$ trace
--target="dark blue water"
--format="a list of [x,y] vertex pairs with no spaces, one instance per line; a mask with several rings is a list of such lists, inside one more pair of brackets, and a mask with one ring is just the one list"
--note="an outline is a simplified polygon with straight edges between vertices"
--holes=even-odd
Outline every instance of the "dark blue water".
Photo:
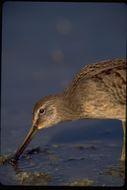
[[[74,76],[84,65],[107,59],[111,59],[121,57],[126,57],[126,47],[125,43],[126,35],[126,6],[123,2],[119,4],[115,3],[67,3],[61,3],[7,2],[3,4],[2,39],[2,82],[1,105],[1,153],[3,154],[14,153],[19,145],[21,144],[27,132],[31,126],[32,109],[37,100],[46,95],[53,94],[61,91],[67,86]],[[71,122],[55,126],[52,128],[41,131],[30,144],[29,148],[36,146],[42,147],[48,144],[49,145],[63,143],[67,144],[91,142],[97,140],[108,143],[115,142],[119,148],[117,149],[118,153],[117,156],[120,157],[120,149],[122,142],[122,129],[120,121],[110,120],[82,120],[84,121]],[[10,179],[5,178],[5,184],[10,182]],[[111,154],[110,159],[114,159],[114,155]],[[71,170],[73,174],[73,167],[71,167]],[[89,167],[89,171],[94,175]],[[108,185],[108,179],[105,183]],[[66,148],[64,153],[66,156]],[[3,168],[4,175],[6,173]],[[11,170],[7,170],[11,174]],[[13,180],[11,182],[13,185]]]

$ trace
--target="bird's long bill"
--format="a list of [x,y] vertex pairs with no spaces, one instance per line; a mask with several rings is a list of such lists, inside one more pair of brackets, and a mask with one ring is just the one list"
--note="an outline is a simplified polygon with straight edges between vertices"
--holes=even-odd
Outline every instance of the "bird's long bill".
[[25,149],[32,139],[35,134],[36,134],[38,130],[36,126],[33,126],[28,133],[26,137],[21,145],[18,149],[13,158],[15,161],[18,160],[18,159]]

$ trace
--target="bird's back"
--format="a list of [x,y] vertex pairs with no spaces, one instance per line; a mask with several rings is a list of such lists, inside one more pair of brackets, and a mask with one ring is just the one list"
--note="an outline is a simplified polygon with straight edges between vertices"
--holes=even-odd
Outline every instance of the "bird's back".
[[[113,117],[111,115],[111,119],[112,117],[118,118],[122,117],[125,113],[124,108],[125,108],[126,100],[126,60],[124,59],[115,59],[113,60],[108,60],[100,62],[93,64],[87,65],[83,68],[80,71],[74,78],[72,82],[68,88],[64,91],[64,94],[71,99],[71,98],[76,100],[74,101],[79,103],[84,106],[85,111],[86,111],[90,113],[95,112],[94,115],[98,116],[102,114],[104,118],[107,113],[108,118],[111,114],[110,111],[115,112]],[[121,115],[118,114],[118,112],[121,112]]]
[[[115,59],[113,60],[107,60],[99,62],[92,64],[87,65],[80,70],[79,72],[74,78],[72,82],[69,87],[65,89],[65,93],[71,93],[76,87],[79,83],[81,81],[85,79],[85,80],[95,77],[100,75],[98,74],[103,74],[104,77],[104,75],[108,76],[109,71],[112,71],[113,74],[113,71],[117,72],[115,71],[124,70],[122,71],[126,72],[126,60],[124,59]],[[123,74],[124,80],[126,83],[126,75],[125,73]]]

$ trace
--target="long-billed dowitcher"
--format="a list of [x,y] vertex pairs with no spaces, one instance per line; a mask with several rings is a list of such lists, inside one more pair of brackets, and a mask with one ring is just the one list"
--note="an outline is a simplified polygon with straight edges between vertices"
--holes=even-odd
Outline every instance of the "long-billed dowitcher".
[[81,71],[76,75],[74,79],[71,83],[68,88],[67,88],[61,93],[54,95],[50,95],[43,98],[36,103],[33,110],[32,127],[26,137],[23,143],[19,148],[14,156],[13,161],[17,161],[20,156],[32,138],[40,129],[47,128],[64,121],[70,121],[88,118],[93,119],[91,118],[106,119],[117,119],[122,121],[123,125],[124,137],[121,156],[121,160],[125,160],[125,134],[126,102],[126,59],[115,59],[113,60],[108,60],[99,62],[94,64],[90,64],[81,69]]

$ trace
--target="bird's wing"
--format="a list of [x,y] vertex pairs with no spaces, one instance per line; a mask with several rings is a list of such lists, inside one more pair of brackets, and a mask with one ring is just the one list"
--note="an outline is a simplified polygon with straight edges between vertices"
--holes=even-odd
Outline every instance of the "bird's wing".
[[75,76],[72,82],[69,87],[64,90],[65,94],[70,93],[72,93],[76,87],[80,82],[80,81],[85,79],[86,80],[98,75],[101,73],[106,74],[110,71],[108,70],[115,70],[113,69],[117,68],[117,70],[121,69],[125,70],[126,68],[126,60],[124,59],[115,59],[113,60],[109,60],[103,61],[96,63],[87,65],[81,69],[79,73]]

